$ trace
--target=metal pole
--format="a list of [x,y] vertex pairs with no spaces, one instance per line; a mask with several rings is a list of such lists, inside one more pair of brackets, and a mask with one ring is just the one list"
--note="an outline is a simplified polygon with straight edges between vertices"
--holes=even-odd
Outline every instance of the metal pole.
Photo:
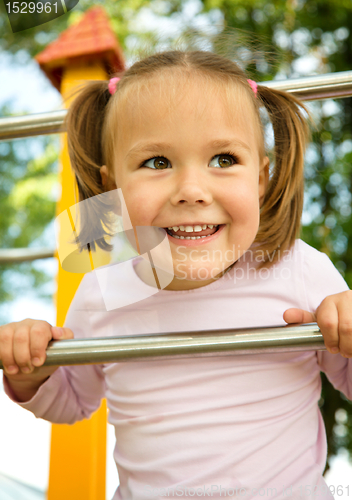
[[[44,365],[49,366],[94,364],[133,361],[156,360],[162,358],[173,359],[192,357],[257,354],[319,350],[326,350],[322,336],[316,323],[302,325],[259,328],[207,330],[184,332],[176,332],[157,335],[147,335],[143,334],[135,336],[113,337],[51,341],[47,349],[47,357]],[[3,367],[0,360],[0,369]]]
[[63,127],[64,119],[67,113],[67,109],[43,113],[14,117],[0,118],[0,141],[5,141],[13,139],[64,132],[65,128]]
[[10,263],[17,263],[27,261],[32,261],[38,259],[54,258],[55,249],[51,248],[42,248],[38,249],[32,248],[16,248],[14,249],[0,249],[0,265]]
[[280,81],[275,80],[267,82],[262,82],[261,85],[271,88],[288,92],[294,95],[304,101],[318,100],[330,98],[340,98],[352,96],[352,71],[347,71],[321,75],[317,75],[303,78],[291,79]]
[[[321,75],[292,79],[288,79],[280,81],[261,82],[260,85],[285,91],[293,94],[305,101],[316,100],[330,98],[338,98],[347,97],[352,95],[352,71],[347,71]],[[16,117],[0,118],[0,141],[33,136],[65,132],[64,119],[68,110],[61,110],[52,112]]]

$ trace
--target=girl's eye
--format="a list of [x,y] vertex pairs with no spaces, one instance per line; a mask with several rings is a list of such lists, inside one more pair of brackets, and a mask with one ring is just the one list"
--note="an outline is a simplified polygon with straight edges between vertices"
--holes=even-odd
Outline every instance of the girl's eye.
[[[150,158],[142,163],[139,167],[146,167],[154,169],[160,170],[168,168],[171,168],[169,161],[164,157],[159,156],[159,157]],[[212,162],[215,158],[219,158],[219,161],[218,161],[220,168],[227,168],[233,165],[240,163],[239,159],[231,153],[223,153],[213,157]],[[152,161],[151,165],[147,164]],[[213,167],[214,165],[209,164]]]
[[234,155],[230,153],[222,153],[222,154],[214,156],[214,158],[212,159],[219,158],[218,163],[220,166],[220,168],[227,168],[233,165],[240,163],[239,159]]
[[[141,167],[148,166],[149,168],[161,170],[162,169],[169,168],[171,167],[167,167],[167,163],[169,163],[167,159],[163,157],[154,157],[142,163]],[[152,166],[149,167],[147,164],[150,162],[152,162]]]

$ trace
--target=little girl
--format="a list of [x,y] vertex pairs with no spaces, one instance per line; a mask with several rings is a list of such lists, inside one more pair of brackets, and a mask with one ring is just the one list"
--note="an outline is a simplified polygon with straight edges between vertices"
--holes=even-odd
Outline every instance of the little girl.
[[[298,239],[303,197],[303,162],[307,131],[304,106],[292,95],[254,84],[234,62],[210,52],[174,50],[149,56],[109,81],[90,82],[74,101],[67,115],[69,150],[82,201],[118,188],[121,192],[133,227],[150,226],[166,232],[174,270],[168,285],[154,293],[159,269],[151,267],[141,255],[129,260],[119,267],[112,263],[110,288],[117,306],[107,311],[95,270],[85,275],[69,309],[64,328],[53,327],[46,322],[28,319],[0,327],[0,356],[4,365],[4,388],[10,398],[39,417],[57,423],[71,423],[89,417],[106,397],[110,423],[116,427],[116,445],[114,454],[121,482],[113,499],[136,500],[173,496],[298,498],[333,499],[322,476],[327,454],[325,427],[318,404],[321,392],[320,371],[324,371],[333,385],[352,401],[352,296],[346,284],[327,256]],[[231,328],[260,327],[317,321],[329,350],[173,359],[65,367],[43,367],[46,346],[51,339],[101,337]],[[272,122],[275,137],[274,158],[271,170],[265,151],[264,136],[259,110],[265,107]],[[98,213],[89,217],[89,227],[106,227]],[[100,238],[89,246],[107,248],[107,242]]]

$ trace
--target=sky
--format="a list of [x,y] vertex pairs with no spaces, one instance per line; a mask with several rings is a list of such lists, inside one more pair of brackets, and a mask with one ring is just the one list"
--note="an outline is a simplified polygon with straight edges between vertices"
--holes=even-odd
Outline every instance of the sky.
[[[50,439],[50,424],[40,419],[36,419],[33,415],[10,401],[5,394],[0,382],[0,434],[1,438],[0,473],[23,482],[42,491],[46,490],[48,478]],[[0,105],[11,100],[11,106],[14,112],[24,112],[37,113],[61,109],[61,98],[59,92],[52,86],[35,61],[28,61],[24,53],[17,55],[17,64],[12,64],[7,54],[0,55]],[[155,29],[162,35],[166,33],[175,35],[179,30],[180,24],[190,23],[193,18],[193,26],[212,28],[204,16],[196,16],[200,9],[200,1],[190,1],[185,7],[183,14],[162,23],[147,9],[141,9],[139,17],[134,21],[135,26],[131,26],[134,30]],[[55,325],[56,315],[54,305],[24,295],[9,306],[11,321],[17,320],[19,311],[22,317],[37,317]],[[341,485],[343,494],[335,497],[341,500],[349,500],[352,495],[352,466],[347,463],[346,456],[342,453],[332,463],[332,467],[325,479],[330,487]],[[111,498],[117,486],[118,478],[112,454],[115,439],[112,426],[108,424],[107,463],[107,499]],[[52,291],[55,287],[54,279],[57,269],[57,265],[53,258],[39,264],[46,267],[53,278]],[[213,24],[221,21],[221,17],[215,13],[212,20]],[[133,36],[129,42],[133,44]]]

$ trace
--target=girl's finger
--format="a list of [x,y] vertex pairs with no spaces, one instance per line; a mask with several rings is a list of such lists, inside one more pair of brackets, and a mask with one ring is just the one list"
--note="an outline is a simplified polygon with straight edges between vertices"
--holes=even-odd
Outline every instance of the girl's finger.
[[33,325],[30,330],[30,349],[31,361],[33,365],[37,367],[41,366],[44,362],[46,358],[46,350],[48,343],[52,338],[51,329],[51,325],[44,321],[36,321]]
[[51,329],[52,334],[52,338],[55,340],[63,340],[75,338],[73,332],[69,328],[63,327],[52,326]]
[[338,319],[338,325],[339,345],[340,353],[344,356],[350,358],[352,357],[352,321],[351,300],[352,296],[350,293],[344,295],[341,302],[337,303]]
[[347,358],[352,358],[352,335],[348,336],[347,335],[339,334],[339,351],[341,355]]
[[16,374],[18,371],[18,366],[16,365],[13,353],[13,346],[14,328],[10,325],[6,325],[1,327],[0,334],[0,357],[2,361],[5,371],[11,374]]
[[324,342],[326,347],[330,353],[335,354],[339,351],[339,332],[338,325],[339,321],[337,308],[335,302],[328,298],[324,299],[320,306],[318,308],[316,312],[317,319],[317,323],[319,327],[324,338]]
[[295,323],[307,323],[316,322],[316,318],[315,314],[301,309],[295,308],[290,308],[285,311],[283,315],[283,319],[288,323],[290,324]]
[[16,328],[14,333],[13,340],[13,353],[16,365],[18,366],[23,373],[30,373],[33,369],[30,359],[31,359],[30,352],[30,339],[29,341],[30,333],[30,326],[22,324],[22,325]]

